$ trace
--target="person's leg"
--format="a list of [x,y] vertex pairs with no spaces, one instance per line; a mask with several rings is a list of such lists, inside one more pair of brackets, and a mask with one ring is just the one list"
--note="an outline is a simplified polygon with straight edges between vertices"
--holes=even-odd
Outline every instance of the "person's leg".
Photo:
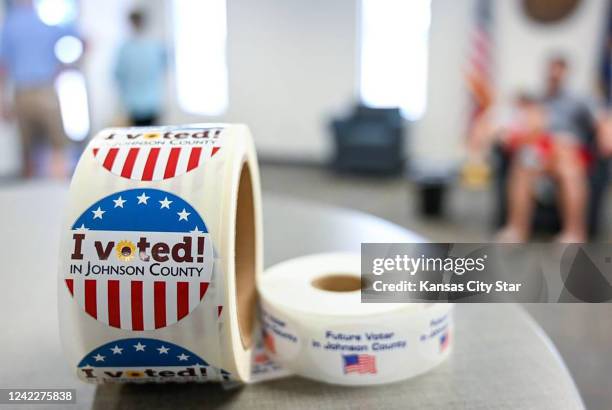
[[540,172],[533,167],[525,165],[519,156],[514,159],[508,179],[508,217],[506,225],[502,229],[496,236],[497,242],[519,243],[527,240],[530,232],[531,222],[534,204],[533,191],[534,183]]
[[609,107],[608,109],[600,113],[597,126],[598,126],[597,136],[598,148],[597,146],[599,152],[602,156],[607,157],[612,155],[612,107]]
[[586,169],[580,158],[575,144],[561,142],[557,144],[555,151],[556,153],[555,157],[554,172],[560,186],[559,197],[561,210],[563,229],[558,237],[558,241],[568,243],[580,243],[585,242],[587,238],[586,219],[586,207],[588,192],[587,182],[588,182]]
[[159,123],[159,114],[157,113],[152,113],[149,117],[149,121],[151,126],[160,124]]
[[54,178],[59,179],[63,179],[68,176],[69,170],[66,148],[68,141],[64,130],[58,98],[53,88],[41,90],[39,96],[40,112],[41,122],[44,126],[44,132],[51,144],[50,175]]
[[155,114],[149,114],[151,115],[139,116],[133,116],[131,117],[131,121],[133,126],[151,126],[156,124],[157,122],[157,115]]

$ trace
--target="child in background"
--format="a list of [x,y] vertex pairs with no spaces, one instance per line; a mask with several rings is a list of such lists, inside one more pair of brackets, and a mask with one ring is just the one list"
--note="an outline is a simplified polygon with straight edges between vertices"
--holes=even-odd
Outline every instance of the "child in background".
[[528,164],[532,167],[543,169],[550,157],[552,145],[552,137],[547,133],[548,125],[547,114],[543,105],[535,98],[526,94],[520,94],[516,99],[515,103],[509,115],[495,107],[488,109],[478,120],[472,134],[468,148],[468,156],[475,162],[484,163],[486,154],[495,142],[501,143],[508,152],[514,156],[518,155],[523,163]]
[[535,98],[526,94],[521,94],[516,101],[516,113],[506,130],[502,131],[501,135],[502,143],[515,160],[519,161],[525,166],[537,170],[543,171],[550,168],[553,151],[553,138],[548,132],[548,120],[546,111],[544,106]]

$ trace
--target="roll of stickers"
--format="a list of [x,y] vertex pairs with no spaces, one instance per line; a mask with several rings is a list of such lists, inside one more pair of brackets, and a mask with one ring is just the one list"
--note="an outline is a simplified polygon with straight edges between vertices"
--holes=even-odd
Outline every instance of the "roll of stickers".
[[334,253],[302,257],[281,263],[267,270],[257,281],[262,305],[262,319],[264,344],[272,359],[296,374],[323,382],[346,385],[366,385],[388,383],[406,379],[430,370],[448,357],[452,346],[453,321],[451,304],[401,304],[361,303],[360,286],[360,256],[354,254]]
[[86,148],[78,164],[71,184],[61,247],[58,294],[61,339],[70,363],[82,380],[95,383],[234,380],[248,381],[251,374],[251,356],[256,296],[255,279],[262,266],[261,212],[259,176],[253,141],[245,125],[197,124],[187,126],[107,129],[99,133]]

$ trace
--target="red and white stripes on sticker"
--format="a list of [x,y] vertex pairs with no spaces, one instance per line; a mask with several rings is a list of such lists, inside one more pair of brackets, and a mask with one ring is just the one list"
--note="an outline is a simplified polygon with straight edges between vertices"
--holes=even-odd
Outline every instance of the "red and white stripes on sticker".
[[94,279],[70,278],[65,280],[66,286],[71,294],[90,316],[113,327],[131,330],[149,330],[162,328],[177,322],[186,316],[198,305],[208,289],[209,282],[193,282],[179,281],[175,282],[126,280],[100,280]]
[[147,146],[137,147],[121,146],[123,147],[107,147],[93,148],[93,154],[101,163],[105,169],[125,178],[142,181],[154,181],[166,179],[181,175],[198,167],[208,155],[212,157],[219,151],[220,147],[182,146],[163,146],[151,147]]

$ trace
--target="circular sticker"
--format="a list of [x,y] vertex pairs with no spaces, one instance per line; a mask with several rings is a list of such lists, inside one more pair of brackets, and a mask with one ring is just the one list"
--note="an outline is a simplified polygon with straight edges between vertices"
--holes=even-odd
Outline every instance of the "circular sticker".
[[176,195],[162,190],[145,188],[121,191],[101,199],[85,210],[72,226],[64,278],[69,292],[84,311],[94,318],[113,327],[129,330],[149,330],[162,328],[176,323],[195,309],[206,294],[212,274],[214,259],[212,241],[204,221],[191,205]]
[[127,382],[174,382],[197,381],[214,381],[231,380],[230,373],[211,366],[205,361],[190,351],[170,342],[147,338],[129,338],[109,342],[93,350],[84,357],[78,365],[79,376],[84,380],[98,383]]
[[221,147],[220,141],[221,127],[211,128],[183,128],[175,129],[153,128],[149,130],[140,128],[116,129],[107,134],[96,137],[90,146],[94,157],[101,166],[116,175],[133,180],[142,181],[157,181],[172,178],[186,173],[198,167],[208,159],[217,154]]

